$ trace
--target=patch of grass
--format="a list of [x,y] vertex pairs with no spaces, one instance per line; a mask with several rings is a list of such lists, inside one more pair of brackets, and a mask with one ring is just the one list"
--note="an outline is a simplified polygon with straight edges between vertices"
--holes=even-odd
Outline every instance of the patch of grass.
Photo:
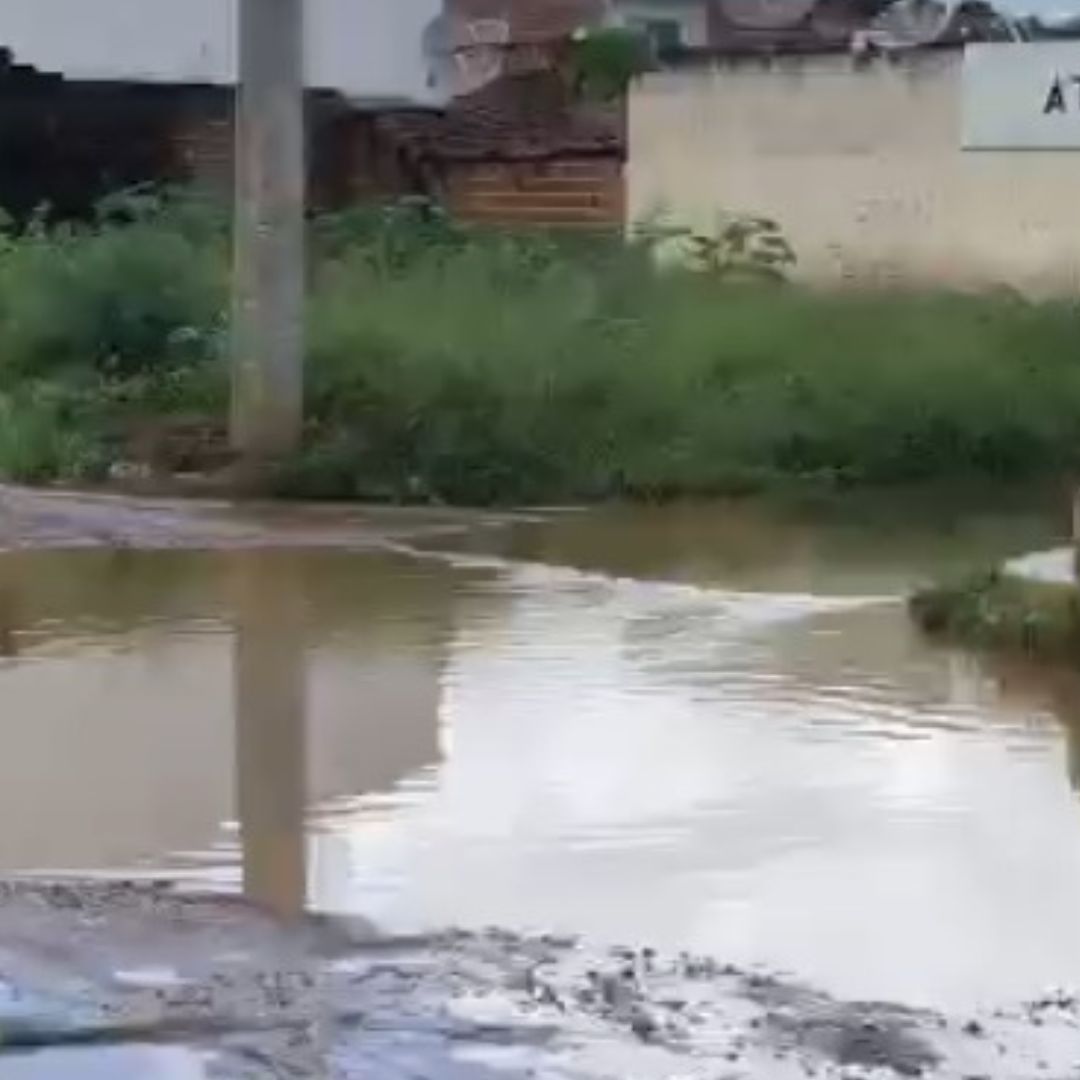
[[1041,582],[1024,579],[997,571],[978,573],[956,584],[931,588],[918,592],[910,601],[911,613],[917,624],[928,634],[975,648],[1022,654],[1036,659],[1079,665],[1080,661],[1080,585]]
[[125,431],[151,416],[196,410],[218,415],[225,406],[223,352],[227,290],[227,239],[219,212],[191,196],[153,196],[146,194],[108,200],[94,223],[50,225],[36,219],[20,231],[0,231],[0,475],[22,481],[101,479],[113,461],[126,457]]
[[0,393],[0,469],[7,478],[24,483],[40,483],[59,479],[80,480],[102,479],[107,474],[109,462],[104,442],[91,424],[87,424],[63,392],[48,386],[27,386],[14,393]]
[[[378,274],[364,257],[347,256],[324,269],[312,302],[311,409],[313,454],[332,446],[343,493],[411,484],[453,502],[735,493],[793,481],[839,486],[894,483],[973,474],[999,479],[1064,470],[1076,463],[1080,444],[1080,368],[1071,355],[1080,320],[1071,303],[1031,304],[1015,297],[896,293],[822,294],[792,287],[738,286],[680,270],[653,271],[632,257],[595,261],[562,257],[524,269],[517,253],[479,244],[414,265],[405,274]],[[340,465],[352,453],[353,475]]]
[[[1072,302],[1031,303],[1011,295],[891,292],[826,293],[655,264],[645,243],[466,230],[420,204],[326,216],[313,223],[307,421],[304,451],[280,468],[279,488],[297,495],[479,503],[729,494],[792,486],[820,490],[975,477],[997,481],[1065,472],[1080,465],[1080,366],[1074,358],[1080,315]],[[124,457],[126,432],[158,417],[202,418],[220,429],[225,416],[228,255],[226,216],[194,201],[141,195],[112,201],[94,223],[0,233],[0,392],[8,402],[10,433],[0,437],[0,474],[69,476],[74,462]],[[74,451],[45,432],[63,424],[91,449]]]
[[30,226],[24,233],[0,237],[0,384],[27,379],[61,378],[72,371],[81,376],[89,372],[115,379],[199,364],[219,355],[227,286],[224,237],[195,228],[188,215],[165,206],[157,214],[118,221],[111,216],[90,225]]

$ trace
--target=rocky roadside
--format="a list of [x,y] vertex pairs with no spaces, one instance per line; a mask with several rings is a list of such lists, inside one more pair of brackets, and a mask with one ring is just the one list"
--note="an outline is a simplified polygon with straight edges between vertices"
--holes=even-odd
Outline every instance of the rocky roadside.
[[1080,1003],[1065,992],[1014,1009],[954,1018],[888,1004],[842,1002],[791,981],[690,956],[662,956],[645,949],[594,949],[581,942],[493,930],[481,933],[449,932],[415,940],[381,939],[367,924],[321,917],[286,929],[231,898],[190,897],[164,884],[23,881],[0,886],[0,1078],[226,1078],[315,1077],[375,1080],[571,1080],[705,1080],[892,1077],[999,1078],[1076,1076],[1080,1068]]

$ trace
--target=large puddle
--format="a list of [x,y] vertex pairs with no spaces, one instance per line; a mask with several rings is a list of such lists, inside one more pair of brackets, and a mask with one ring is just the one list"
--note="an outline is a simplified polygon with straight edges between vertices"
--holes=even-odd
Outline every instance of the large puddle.
[[1035,515],[948,515],[919,523],[902,513],[822,524],[758,509],[714,507],[553,515],[550,521],[466,534],[415,554],[99,552],[6,555],[0,563],[0,871],[174,872],[201,887],[239,888],[284,911],[302,904],[362,914],[391,929],[488,924],[583,933],[595,939],[699,951],[788,971],[840,994],[956,1006],[1031,995],[1080,971],[1080,804],[1069,780],[1080,776],[1080,693],[1064,679],[991,668],[965,654],[927,647],[910,628],[899,597],[913,584],[943,570],[1048,545],[1058,524]]

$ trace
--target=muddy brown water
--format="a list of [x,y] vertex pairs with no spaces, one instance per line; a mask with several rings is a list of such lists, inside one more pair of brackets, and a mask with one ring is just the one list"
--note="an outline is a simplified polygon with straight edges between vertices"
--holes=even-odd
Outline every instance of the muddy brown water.
[[1041,507],[829,514],[715,506],[555,513],[531,523],[475,529],[385,551],[22,552],[0,558],[0,872],[171,873],[201,888],[239,889],[285,912],[301,905],[360,913],[393,930],[490,925],[581,933],[593,939],[699,951],[796,974],[834,993],[954,1007],[1025,997],[1076,980],[1080,962],[1080,694],[1067,678],[991,666],[962,652],[928,646],[909,626],[900,597],[914,584],[944,571],[1051,545],[1065,523]]

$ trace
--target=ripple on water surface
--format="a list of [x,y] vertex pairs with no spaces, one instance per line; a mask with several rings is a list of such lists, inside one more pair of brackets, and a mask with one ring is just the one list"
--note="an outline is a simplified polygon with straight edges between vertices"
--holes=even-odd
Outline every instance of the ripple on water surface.
[[[488,551],[350,556],[341,553],[83,554],[10,557],[0,568],[0,715],[9,747],[0,760],[0,868],[173,872],[214,887],[244,886],[265,899],[360,911],[393,927],[499,923],[698,950],[784,968],[842,993],[947,1003],[1030,994],[1080,966],[1080,814],[1069,783],[1077,774],[1077,690],[1068,680],[987,668],[967,655],[929,648],[909,627],[900,598],[905,575],[895,542],[838,540],[825,528],[763,537],[736,520],[736,553],[712,520],[673,543],[650,516],[623,518],[585,544],[581,517],[532,526]],[[933,543],[914,530],[909,581],[922,578]],[[1018,551],[1007,532],[998,555]]]

